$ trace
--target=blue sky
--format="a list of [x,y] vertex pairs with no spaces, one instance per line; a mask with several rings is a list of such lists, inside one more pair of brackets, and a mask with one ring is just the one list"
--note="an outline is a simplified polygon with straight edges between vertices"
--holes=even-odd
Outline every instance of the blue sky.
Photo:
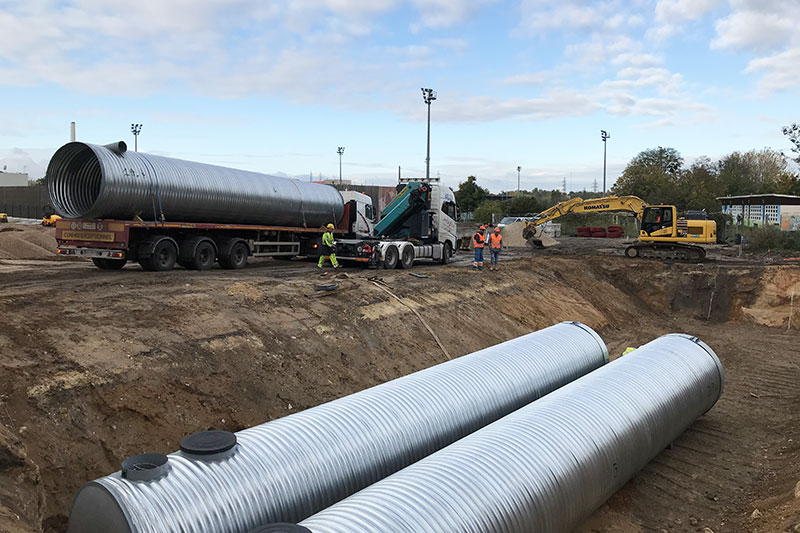
[[768,0],[517,0],[286,0],[140,0],[123,6],[104,0],[0,0],[0,162],[11,171],[28,170],[35,178],[55,150],[69,139],[69,121],[77,121],[78,140],[102,144],[123,138],[131,145],[130,123],[141,122],[140,151],[276,174],[303,177],[338,177],[337,146],[345,146],[342,174],[358,183],[394,183],[399,165],[405,176],[424,176],[426,111],[419,88],[432,86],[439,94],[432,106],[431,171],[453,187],[471,173],[493,191],[516,188],[517,166],[522,166],[522,188],[557,188],[565,177],[569,189],[582,190],[603,179],[601,129],[609,130],[608,153],[609,186],[636,153],[659,145],[677,148],[688,161],[705,154],[714,160],[732,151],[766,148],[789,151],[780,127],[800,120],[800,10],[795,2]]

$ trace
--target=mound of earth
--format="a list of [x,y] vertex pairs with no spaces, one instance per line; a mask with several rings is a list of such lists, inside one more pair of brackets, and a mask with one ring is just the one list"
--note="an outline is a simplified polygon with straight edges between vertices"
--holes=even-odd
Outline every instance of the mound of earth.
[[0,259],[44,259],[51,258],[56,256],[57,245],[54,228],[26,225],[10,224],[0,228]]

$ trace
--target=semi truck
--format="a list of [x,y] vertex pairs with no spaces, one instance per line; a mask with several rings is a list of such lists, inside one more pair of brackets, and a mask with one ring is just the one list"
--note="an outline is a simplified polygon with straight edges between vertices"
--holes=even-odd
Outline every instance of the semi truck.
[[206,270],[218,263],[223,269],[244,269],[250,257],[273,257],[284,260],[300,256],[318,259],[326,223],[334,223],[338,259],[382,268],[411,268],[419,259],[447,263],[455,253],[457,208],[453,191],[437,181],[405,179],[398,184],[398,194],[377,219],[370,196],[356,191],[338,191],[329,185],[299,181],[127,151],[124,142],[103,146],[72,142],[59,149],[48,164],[47,181],[51,202],[62,219],[55,222],[59,256],[90,258],[99,269],[118,270],[133,260],[149,271],[167,271],[178,265],[188,269]]

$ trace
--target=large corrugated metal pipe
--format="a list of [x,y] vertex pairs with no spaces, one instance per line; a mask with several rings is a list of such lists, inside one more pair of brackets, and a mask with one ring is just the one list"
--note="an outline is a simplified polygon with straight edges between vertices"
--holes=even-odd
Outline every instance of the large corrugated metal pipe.
[[283,530],[316,533],[435,533],[518,533],[571,531],[695,421],[715,404],[723,389],[723,368],[711,348],[692,336],[672,334],[657,339],[422,460],[301,522],[299,528]]
[[337,224],[344,212],[344,204],[341,196],[335,188],[326,185],[136,152],[129,152],[125,143],[121,141],[103,146],[79,142],[68,143],[55,152],[48,165],[47,180],[50,202],[58,214],[67,218],[92,218],[131,219],[137,216],[145,220],[161,219],[162,213],[168,220],[252,224],[300,227],[316,227],[330,223]]
[[235,434],[220,432],[191,436],[181,442],[181,450],[166,456],[145,453],[123,463],[123,470],[84,485],[75,499],[69,521],[69,532],[242,532],[267,522],[297,522],[607,363],[608,353],[604,343],[592,329],[578,322],[565,322],[464,356],[339,399]]

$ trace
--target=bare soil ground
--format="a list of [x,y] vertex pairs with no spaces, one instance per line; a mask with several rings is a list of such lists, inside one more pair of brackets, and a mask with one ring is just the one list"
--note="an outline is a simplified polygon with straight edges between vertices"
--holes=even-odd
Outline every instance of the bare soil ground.
[[[145,451],[172,452],[185,434],[211,428],[238,430],[336,398],[446,360],[445,356],[413,313],[373,284],[369,278],[377,275],[424,318],[455,357],[563,320],[580,320],[598,330],[614,355],[668,332],[695,333],[717,351],[726,369],[726,389],[720,402],[593,515],[579,532],[685,531],[800,531],[800,497],[794,496],[800,476],[800,334],[800,311],[800,268],[719,260],[700,265],[669,264],[602,255],[589,246],[569,252],[569,244],[533,252],[524,249],[505,255],[499,272],[471,272],[466,252],[455,266],[418,266],[413,272],[430,276],[416,279],[406,272],[352,269],[321,275],[309,262],[259,261],[242,271],[145,273],[133,264],[118,272],[101,272],[85,262],[0,259],[0,532],[63,531],[72,497],[82,483],[118,469],[123,458]],[[315,291],[315,285],[334,282],[340,287],[334,292]]]

